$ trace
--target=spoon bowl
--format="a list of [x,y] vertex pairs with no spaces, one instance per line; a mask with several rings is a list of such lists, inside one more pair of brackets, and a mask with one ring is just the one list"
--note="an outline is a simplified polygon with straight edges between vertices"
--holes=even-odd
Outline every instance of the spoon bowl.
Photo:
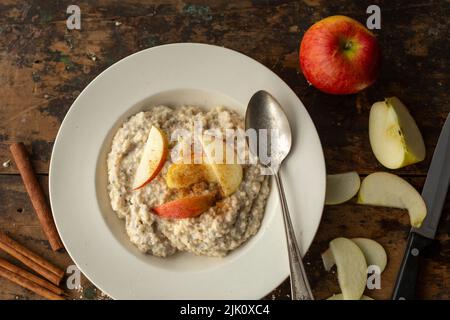
[[[261,163],[264,165],[269,165],[277,170],[290,151],[292,143],[292,136],[289,122],[281,106],[275,98],[271,94],[261,89],[252,96],[248,104],[245,117],[245,124],[246,130],[251,128],[259,132],[263,132],[260,130],[267,130],[268,133],[275,133],[275,142],[268,138],[265,142],[267,153],[270,163]],[[261,142],[257,137],[258,143],[249,143],[250,151],[255,155],[261,155]]]

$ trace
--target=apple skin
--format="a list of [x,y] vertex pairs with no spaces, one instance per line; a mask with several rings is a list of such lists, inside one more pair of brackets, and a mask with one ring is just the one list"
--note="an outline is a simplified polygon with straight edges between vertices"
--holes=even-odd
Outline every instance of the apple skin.
[[161,157],[161,159],[158,164],[155,168],[153,173],[145,182],[134,188],[133,187],[133,191],[138,190],[142,188],[155,179],[164,166],[165,162],[166,158],[167,159],[168,152],[166,149]]
[[[147,178],[140,183],[136,184],[136,182],[133,183],[133,191],[137,190],[142,188],[154,179],[155,179],[164,166],[165,163],[168,155],[168,140],[165,134],[161,129],[154,127],[159,133],[162,140],[162,148],[160,156],[158,160],[154,161],[154,163],[150,164],[147,165],[152,168],[152,171]],[[149,143],[147,140],[146,145]],[[145,153],[145,148],[144,151]]]
[[376,80],[381,62],[381,52],[375,36],[359,22],[345,16],[330,16],[312,25],[305,33],[301,42],[299,55],[300,66],[307,81],[323,92],[331,94],[351,94],[356,93],[368,87]]
[[425,160],[426,152],[424,141],[416,122],[409,112],[405,105],[396,97],[391,97],[379,102],[374,103],[371,108],[369,118],[369,139],[372,150],[377,160],[384,166],[390,169],[397,169]]
[[206,211],[213,205],[216,198],[216,194],[204,194],[202,195],[194,196],[190,196],[174,200],[163,204],[157,207],[153,208],[154,213],[162,217],[166,218],[179,219],[192,218],[197,216]]

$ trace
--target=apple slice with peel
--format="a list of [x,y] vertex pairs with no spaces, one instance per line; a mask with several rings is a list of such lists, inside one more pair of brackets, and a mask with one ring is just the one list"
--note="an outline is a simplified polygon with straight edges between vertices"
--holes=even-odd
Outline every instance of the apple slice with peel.
[[[239,187],[243,178],[243,170],[241,165],[237,163],[237,156],[233,147],[227,144],[223,140],[217,139],[212,139],[204,138],[202,140],[202,144],[205,155],[206,169],[207,169],[205,175],[207,180],[211,182],[217,181],[222,191],[222,195],[226,197],[234,193]],[[229,164],[228,159],[231,154],[232,156],[232,160]]]
[[163,131],[153,125],[149,133],[135,176],[133,184],[133,189],[135,190],[141,188],[154,179],[162,169],[166,160],[168,152],[168,144],[167,139]]
[[359,247],[354,242],[349,239],[343,238],[336,238],[330,242],[329,246],[337,266],[338,280],[343,296],[344,300],[359,300],[363,294],[366,286],[367,276],[367,264],[363,253]]
[[[356,243],[363,253],[366,260],[368,266],[372,265],[376,265],[380,268],[380,272],[383,272],[386,266],[387,262],[387,256],[386,252],[382,246],[377,242],[371,239],[365,238],[352,238],[351,240]],[[332,254],[330,249],[328,249],[322,253],[322,260],[326,271],[330,271],[335,263],[334,258]]]
[[214,203],[215,199],[215,194],[203,194],[205,195],[190,196],[171,201],[163,204],[152,209],[158,215],[165,218],[179,219],[192,218],[197,216],[211,208]]
[[415,121],[403,103],[397,97],[388,98],[384,101],[374,103],[370,111],[369,124],[369,133],[370,143],[374,154],[378,161],[384,166],[391,169],[396,169],[422,161],[425,157],[425,147],[423,139]]
[[407,209],[410,217],[411,226],[418,228],[420,227],[427,213],[427,209],[424,200],[414,187],[410,185],[407,181],[393,174],[384,172],[375,172],[363,179],[358,197],[358,203],[368,205],[383,206],[403,209]]
[[340,204],[345,202],[353,198],[357,194],[360,187],[360,179],[358,173],[353,171],[354,172],[350,172],[338,174],[327,175],[327,179],[326,194],[325,204],[330,205]]
[[[341,292],[340,294],[336,294],[326,299],[327,300],[344,300],[343,295]],[[374,299],[364,295],[359,299],[357,300],[374,300]]]

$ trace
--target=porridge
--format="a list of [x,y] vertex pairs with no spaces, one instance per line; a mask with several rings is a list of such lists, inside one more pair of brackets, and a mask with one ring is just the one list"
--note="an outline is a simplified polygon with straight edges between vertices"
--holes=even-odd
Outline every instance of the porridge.
[[[194,164],[182,166],[174,164],[169,154],[174,145],[169,139],[177,128],[193,131],[194,121],[200,122],[204,129],[217,129],[222,130],[243,128],[243,120],[237,113],[221,107],[205,112],[199,108],[190,106],[173,109],[165,106],[159,106],[132,116],[122,125],[113,138],[111,150],[107,157],[108,177],[108,190],[112,207],[120,219],[125,219],[126,230],[131,242],[143,252],[162,257],[170,256],[178,251],[187,251],[198,255],[213,256],[224,256],[241,245],[258,231],[262,220],[269,191],[269,177],[260,174],[261,166],[254,164],[234,164],[208,165],[209,171],[201,171],[202,165]],[[151,162],[151,155],[148,162],[155,168],[153,177],[146,168],[141,167],[146,154],[155,154],[157,148],[166,149],[163,162]],[[137,177],[140,173],[149,175],[136,185]]]

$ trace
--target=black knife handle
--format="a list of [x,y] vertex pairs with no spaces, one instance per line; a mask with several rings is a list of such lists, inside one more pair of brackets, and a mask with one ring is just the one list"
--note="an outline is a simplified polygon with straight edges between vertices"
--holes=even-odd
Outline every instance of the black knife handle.
[[392,298],[394,300],[411,300],[415,299],[415,289],[419,266],[419,259],[424,248],[431,244],[433,240],[422,236],[414,232],[410,232],[407,242],[407,245],[404,257],[396,281]]

